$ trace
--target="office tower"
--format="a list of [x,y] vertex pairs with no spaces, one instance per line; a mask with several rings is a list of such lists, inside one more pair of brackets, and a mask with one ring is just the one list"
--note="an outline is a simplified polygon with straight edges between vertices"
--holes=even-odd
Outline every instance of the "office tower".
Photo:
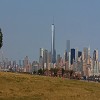
[[78,60],[76,60],[81,62],[82,60],[82,52],[80,51],[78,51]]
[[50,69],[51,57],[51,52],[47,51],[47,65],[46,67],[49,71]]
[[43,48],[40,48],[40,57],[44,58],[43,57],[44,48],[43,50]]
[[76,48],[75,51],[75,60],[77,63],[78,59],[78,48]]
[[56,61],[56,56],[55,43],[55,25],[53,23],[51,26],[52,34],[51,47],[51,51],[52,63],[54,64]]
[[40,48],[40,53],[39,62],[39,66],[40,68],[38,69],[43,68],[43,55],[44,49],[42,48]]
[[98,60],[98,50],[94,50],[93,55],[93,60],[96,61]]
[[68,65],[69,67],[68,63],[69,65],[68,59],[69,61],[68,56],[67,50],[65,50],[64,55],[65,66],[65,70],[68,70],[69,69]]
[[90,45],[88,48],[88,55],[90,58]]
[[87,70],[88,66],[87,68],[88,56],[88,48],[86,47],[83,48],[82,57],[82,65],[83,75],[86,76],[87,76],[87,74],[88,68]]
[[47,64],[48,52],[49,51],[45,49],[43,53],[43,63],[46,63]]
[[13,61],[13,67],[16,67],[16,61]]
[[69,55],[70,49],[70,40],[67,40],[67,46],[66,44],[67,48],[67,52]]
[[24,65],[24,72],[30,72],[31,70],[31,64],[27,55],[24,59],[23,63]]
[[70,69],[71,62],[70,64],[71,58],[71,53],[69,51],[69,57],[68,55],[69,59],[69,71],[71,68]]
[[34,71],[36,72],[40,69],[38,67],[39,65],[37,61],[33,61],[32,64],[32,71]]
[[13,71],[16,71],[16,65],[17,65],[16,61],[13,61]]
[[88,48],[86,47],[83,48],[82,60],[83,60],[87,61],[88,57]]
[[98,54],[98,50],[94,50],[93,55],[93,75],[98,75],[99,73],[99,67]]
[[71,49],[71,63],[72,65],[75,60],[75,49]]
[[88,48],[88,59],[87,63],[90,67],[90,45]]
[[68,55],[66,49],[65,51],[65,56],[64,54],[65,58],[65,62],[68,61]]
[[24,67],[28,66],[29,62],[28,56],[27,55],[24,59]]
[[44,69],[48,67],[48,64],[50,60],[50,52],[49,54],[48,50],[41,48],[40,47],[40,52],[39,65],[40,68]]
[[81,57],[82,56],[82,52],[80,51],[78,51],[78,57]]

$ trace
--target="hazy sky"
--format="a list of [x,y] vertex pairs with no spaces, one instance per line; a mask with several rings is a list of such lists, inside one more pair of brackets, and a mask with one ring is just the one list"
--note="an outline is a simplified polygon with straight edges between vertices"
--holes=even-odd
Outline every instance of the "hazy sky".
[[74,48],[79,48],[80,51],[84,48],[82,47],[88,47],[90,44],[91,49],[91,53],[92,53],[94,49],[98,49],[100,52],[100,0],[0,0],[0,26],[4,35],[3,46],[4,57],[6,57],[13,60],[17,60],[22,59],[26,56],[29,56],[30,60],[38,60],[39,56],[39,48],[45,48],[50,51],[51,49],[51,26],[54,15],[54,21],[56,29],[56,45],[57,55],[59,52],[62,56],[66,47],[66,40],[70,40],[71,42],[71,47]]

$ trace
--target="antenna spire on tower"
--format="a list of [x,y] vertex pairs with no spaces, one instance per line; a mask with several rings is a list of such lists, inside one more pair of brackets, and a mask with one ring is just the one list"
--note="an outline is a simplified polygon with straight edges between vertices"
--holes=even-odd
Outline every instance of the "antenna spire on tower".
[[53,17],[53,25],[54,23],[54,15]]

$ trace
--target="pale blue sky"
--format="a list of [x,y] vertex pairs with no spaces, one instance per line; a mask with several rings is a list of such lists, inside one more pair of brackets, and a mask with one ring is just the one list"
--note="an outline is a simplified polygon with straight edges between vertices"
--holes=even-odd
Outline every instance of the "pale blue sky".
[[39,48],[42,47],[51,50],[51,29],[52,19],[54,15],[54,21],[56,29],[56,45],[57,55],[59,52],[62,56],[66,47],[66,40],[70,40],[71,42],[71,47],[74,48],[78,47],[80,51],[81,50],[85,47],[91,46],[91,54],[96,47],[100,52],[100,0],[0,0],[0,26],[4,35],[4,44],[2,49],[4,52],[4,56],[9,58],[10,59],[17,60],[22,59],[26,56],[29,56],[30,60],[38,60],[39,54]]

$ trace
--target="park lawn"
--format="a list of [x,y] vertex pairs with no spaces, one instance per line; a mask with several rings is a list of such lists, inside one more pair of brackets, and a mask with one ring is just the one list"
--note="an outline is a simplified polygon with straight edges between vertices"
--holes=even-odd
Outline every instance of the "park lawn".
[[90,82],[81,81],[77,80],[70,80],[63,78],[41,76],[25,74],[14,73],[6,72],[0,72],[0,100],[100,100],[100,83]]

